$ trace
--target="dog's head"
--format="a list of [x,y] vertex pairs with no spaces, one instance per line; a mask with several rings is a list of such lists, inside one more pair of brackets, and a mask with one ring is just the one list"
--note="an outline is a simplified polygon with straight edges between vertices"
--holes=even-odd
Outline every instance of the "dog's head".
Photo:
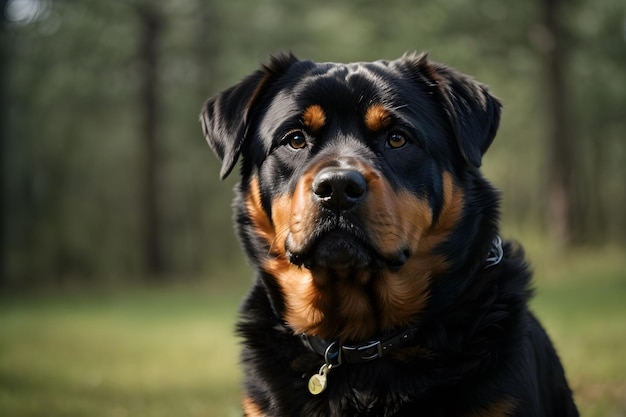
[[230,173],[238,159],[242,159],[242,177],[235,206],[240,238],[253,265],[258,268],[276,311],[295,331],[332,340],[362,340],[413,322],[433,295],[437,276],[445,276],[461,265],[467,266],[467,259],[485,251],[487,243],[473,244],[486,210],[495,210],[493,193],[481,181],[478,167],[498,128],[501,104],[481,84],[445,66],[429,62],[425,55],[408,55],[394,61],[349,64],[315,63],[284,54],[231,88],[205,103],[200,117],[206,139],[222,163],[222,179]]

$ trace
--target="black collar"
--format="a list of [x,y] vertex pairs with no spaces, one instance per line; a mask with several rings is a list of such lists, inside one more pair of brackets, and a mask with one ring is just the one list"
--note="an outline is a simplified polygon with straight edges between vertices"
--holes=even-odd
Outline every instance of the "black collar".
[[387,335],[377,340],[372,340],[358,345],[344,344],[336,342],[331,342],[315,337],[309,336],[302,334],[301,336],[303,344],[312,351],[324,357],[326,364],[336,366],[346,363],[363,363],[379,359],[390,352],[394,348],[402,346],[415,337],[414,331],[414,327],[410,326],[403,330]]
[[[416,326],[409,326],[402,330],[389,334],[383,335],[380,339],[368,341],[359,345],[345,344],[334,341],[330,342],[316,337],[303,334],[301,335],[302,343],[310,350],[318,354],[324,358],[326,365],[330,365],[337,366],[344,363],[361,363],[373,361],[381,358],[395,348],[400,347],[412,340],[415,336]],[[503,258],[503,254],[502,239],[497,234],[493,239],[490,249],[485,260],[485,269],[492,267],[500,263]]]

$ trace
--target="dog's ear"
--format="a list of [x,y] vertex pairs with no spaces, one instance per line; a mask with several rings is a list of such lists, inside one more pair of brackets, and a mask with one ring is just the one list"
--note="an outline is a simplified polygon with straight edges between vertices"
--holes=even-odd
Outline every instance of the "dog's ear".
[[486,86],[465,75],[445,66],[436,66],[437,72],[446,81],[440,85],[447,99],[447,111],[454,130],[461,153],[469,164],[475,167],[480,167],[482,158],[494,139],[500,122],[501,102],[489,92]]
[[428,61],[426,54],[405,56],[405,58],[413,61],[411,66],[418,71],[443,95],[445,110],[449,119],[460,150],[467,163],[475,167],[480,167],[482,158],[494,139],[500,122],[501,102],[488,91],[487,87],[468,76],[446,66]]
[[203,133],[210,147],[222,163],[220,174],[222,180],[229,175],[238,159],[242,146],[247,135],[251,112],[254,106],[273,82],[288,70],[298,60],[293,54],[283,54],[271,58],[270,62],[237,84],[205,102],[200,115]]

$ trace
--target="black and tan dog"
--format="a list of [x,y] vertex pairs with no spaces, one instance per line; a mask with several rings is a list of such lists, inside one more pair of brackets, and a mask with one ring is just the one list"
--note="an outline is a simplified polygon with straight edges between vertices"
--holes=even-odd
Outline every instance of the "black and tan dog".
[[480,173],[481,158],[493,140],[499,123],[501,104],[481,84],[445,66],[429,62],[425,55],[407,55],[396,61],[351,64],[315,63],[284,54],[205,104],[201,116],[205,136],[222,163],[221,176],[226,177],[241,158],[241,178],[233,207],[240,240],[258,277],[242,308],[237,331],[243,339],[242,363],[245,369],[245,416],[457,416],[480,417],[513,416],[577,416],[577,410],[552,343],[528,309],[530,275],[521,251],[498,237],[498,194]]

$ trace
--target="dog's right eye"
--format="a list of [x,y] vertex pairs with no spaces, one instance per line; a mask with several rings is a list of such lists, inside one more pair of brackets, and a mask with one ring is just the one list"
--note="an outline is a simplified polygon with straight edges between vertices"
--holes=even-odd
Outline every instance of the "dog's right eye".
[[282,142],[283,144],[288,145],[292,148],[297,150],[306,147],[307,143],[305,134],[301,131],[297,130],[298,131],[293,131],[287,134],[284,138]]

